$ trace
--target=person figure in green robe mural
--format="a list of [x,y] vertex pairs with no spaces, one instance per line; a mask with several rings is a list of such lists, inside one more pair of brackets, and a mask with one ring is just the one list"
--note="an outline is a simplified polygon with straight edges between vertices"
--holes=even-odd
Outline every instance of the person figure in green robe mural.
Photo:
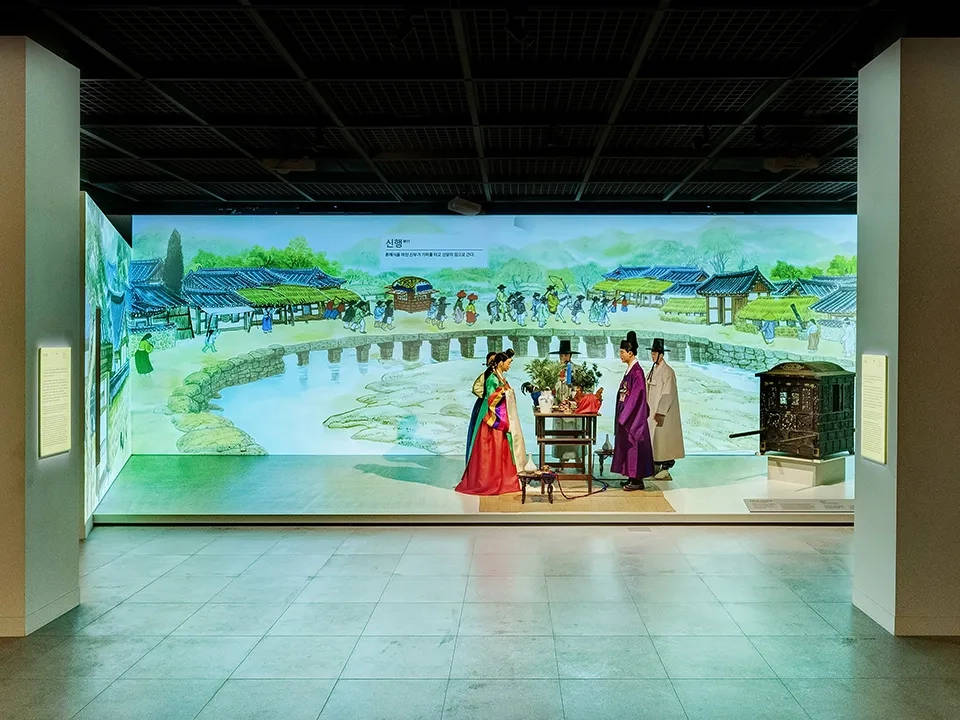
[[134,356],[135,364],[138,374],[145,375],[151,373],[154,369],[150,359],[150,354],[154,350],[154,346],[150,343],[151,333],[146,333],[141,339]]
[[550,284],[546,289],[544,296],[543,296],[547,306],[548,311],[550,315],[556,315],[560,304],[560,299],[555,286]]
[[505,284],[499,284],[497,288],[496,300],[498,313],[496,319],[499,320],[506,320],[508,316],[508,311],[507,296],[505,292],[506,288]]

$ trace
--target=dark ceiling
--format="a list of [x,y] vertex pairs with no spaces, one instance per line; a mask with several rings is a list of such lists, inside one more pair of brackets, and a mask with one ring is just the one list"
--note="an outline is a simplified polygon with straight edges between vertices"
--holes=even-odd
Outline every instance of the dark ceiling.
[[857,70],[902,34],[949,34],[935,17],[914,18],[897,3],[777,2],[646,2],[495,6],[482,3],[448,3],[414,9],[401,3],[201,2],[24,3],[0,19],[2,34],[25,33],[81,68],[81,185],[109,212],[425,212],[443,210],[454,195],[480,202],[487,212],[854,212],[856,204]]

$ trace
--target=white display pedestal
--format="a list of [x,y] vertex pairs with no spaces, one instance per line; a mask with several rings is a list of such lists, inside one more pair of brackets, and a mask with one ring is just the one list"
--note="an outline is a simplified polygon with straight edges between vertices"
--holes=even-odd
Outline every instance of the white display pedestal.
[[768,480],[775,480],[794,483],[810,487],[845,482],[845,455],[822,460],[799,458],[787,456],[768,455]]

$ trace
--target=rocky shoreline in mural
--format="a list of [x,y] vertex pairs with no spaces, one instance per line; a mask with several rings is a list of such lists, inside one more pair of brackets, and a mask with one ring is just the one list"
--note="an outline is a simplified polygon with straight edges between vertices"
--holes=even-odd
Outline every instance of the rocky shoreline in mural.
[[[387,373],[380,380],[365,385],[366,392],[355,399],[361,406],[325,419],[324,425],[330,428],[350,432],[353,439],[387,443],[418,448],[434,454],[455,454],[463,451],[465,431],[473,402],[466,397],[463,389],[467,379],[456,378],[452,372],[439,377],[434,367],[423,365],[400,371]],[[476,363],[469,363],[470,371],[476,375]],[[461,402],[450,402],[454,398]]]
[[206,412],[176,415],[173,419],[174,426],[185,434],[177,441],[177,448],[180,452],[190,454],[229,454],[266,455],[266,451],[254,441],[250,435],[236,427],[231,421],[221,416]]

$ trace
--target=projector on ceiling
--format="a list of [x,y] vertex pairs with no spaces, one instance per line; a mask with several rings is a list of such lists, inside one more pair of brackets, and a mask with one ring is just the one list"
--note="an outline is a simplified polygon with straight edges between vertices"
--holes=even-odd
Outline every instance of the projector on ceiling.
[[791,157],[776,157],[764,159],[764,168],[769,171],[775,173],[787,170],[799,170],[814,169],[819,167],[819,161],[816,157],[809,156]]
[[291,172],[312,172],[316,170],[316,161],[312,158],[303,157],[299,158],[266,158],[261,160],[261,165],[265,168],[281,174],[285,174]]
[[459,197],[453,197],[448,203],[447,208],[452,212],[469,216],[474,216],[480,213],[482,209],[482,205]]

